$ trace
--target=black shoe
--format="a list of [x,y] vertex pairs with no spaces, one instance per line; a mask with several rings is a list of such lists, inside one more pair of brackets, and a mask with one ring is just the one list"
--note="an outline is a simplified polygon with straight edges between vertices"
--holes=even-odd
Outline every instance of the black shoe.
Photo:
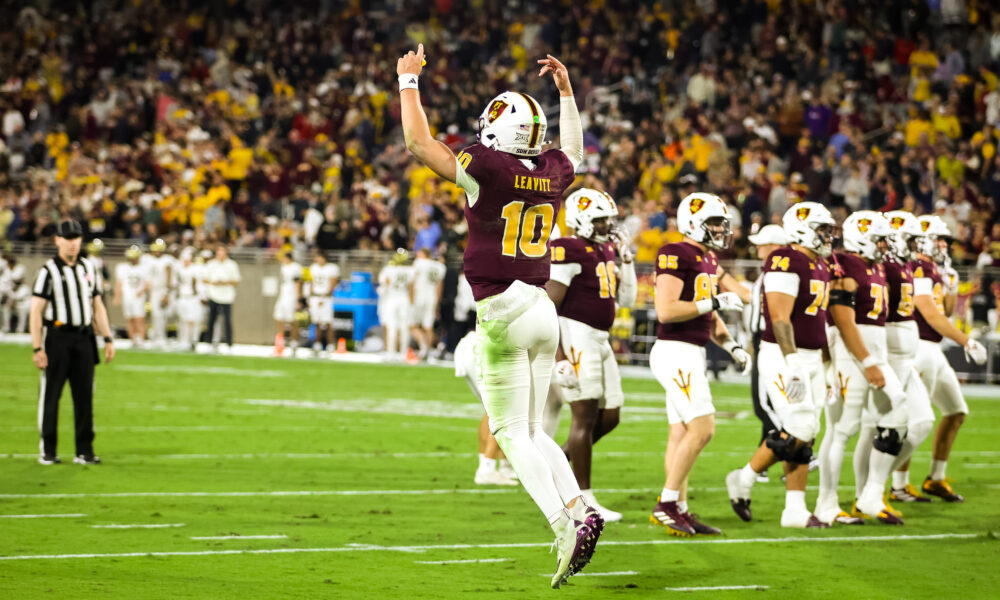
[[62,461],[57,456],[51,455],[40,455],[38,459],[39,464],[46,465],[61,464]]
[[73,461],[76,464],[91,465],[97,465],[101,464],[100,458],[92,454],[90,455],[79,455],[74,458]]

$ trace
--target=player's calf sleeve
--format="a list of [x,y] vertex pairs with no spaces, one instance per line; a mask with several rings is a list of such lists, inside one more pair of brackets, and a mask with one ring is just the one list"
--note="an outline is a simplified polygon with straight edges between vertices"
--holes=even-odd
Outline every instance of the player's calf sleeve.
[[[517,421],[501,428],[494,433],[497,443],[503,451],[525,489],[539,508],[547,518],[561,511],[566,506],[555,485],[553,475],[547,460],[529,434],[527,421]],[[547,437],[542,434],[535,437]],[[577,485],[577,496],[580,490]]]
[[553,481],[561,499],[565,504],[582,494],[576,478],[560,446],[543,431],[537,429],[532,438],[534,445],[545,459],[551,472]]

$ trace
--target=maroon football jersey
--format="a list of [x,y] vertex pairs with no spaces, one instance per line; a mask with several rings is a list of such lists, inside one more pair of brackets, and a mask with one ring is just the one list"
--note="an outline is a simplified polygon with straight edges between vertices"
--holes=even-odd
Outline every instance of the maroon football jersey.
[[887,322],[899,322],[913,320],[915,311],[913,291],[913,274],[908,264],[902,264],[893,260],[889,260],[884,263],[886,278],[886,283],[889,289],[889,298]]
[[[698,301],[710,298],[718,293],[719,266],[717,256],[711,251],[704,252],[692,244],[685,242],[666,244],[657,252],[656,275],[669,274],[683,280],[683,288],[679,299],[683,301]],[[658,328],[658,339],[680,341],[704,347],[709,342],[712,323],[712,312],[687,321],[670,323],[659,323]]]
[[843,278],[852,278],[857,284],[857,291],[855,297],[855,322],[860,325],[884,326],[886,321],[888,293],[884,268],[882,264],[878,263],[869,264],[866,260],[856,254],[844,252],[839,252],[835,255],[844,272]]
[[465,214],[469,229],[468,241],[464,254],[464,271],[476,301],[504,292],[516,279],[542,288],[549,279],[549,254],[548,241],[564,190],[573,182],[575,176],[571,162],[561,150],[547,150],[534,159],[535,169],[529,169],[520,158],[508,153],[493,150],[475,143],[461,152],[458,157],[466,172],[476,180],[480,186],[478,199],[473,207],[466,203]]
[[[792,273],[798,275],[798,288],[790,319],[793,329],[797,348],[813,350],[823,349],[827,344],[826,328],[829,291],[830,271],[825,261],[820,257],[812,259],[802,252],[789,246],[778,248],[765,259],[763,271],[764,277],[769,272]],[[761,340],[777,344],[766,297],[766,293],[776,291],[767,289],[767,278],[764,282],[765,293],[763,306],[766,325]]]
[[610,242],[600,244],[573,236],[556,239],[550,243],[552,264],[579,264],[582,271],[572,279],[562,304],[558,311],[560,316],[578,321],[603,331],[609,331],[615,319],[616,301],[615,297],[617,288],[614,244]]
[[[912,271],[915,285],[917,279],[930,278],[932,285],[932,296],[938,311],[944,314],[944,291],[943,278],[937,266],[932,260],[917,259],[908,263]],[[914,317],[918,327],[920,339],[937,343],[944,338],[932,327],[927,323],[918,310],[914,310]]]

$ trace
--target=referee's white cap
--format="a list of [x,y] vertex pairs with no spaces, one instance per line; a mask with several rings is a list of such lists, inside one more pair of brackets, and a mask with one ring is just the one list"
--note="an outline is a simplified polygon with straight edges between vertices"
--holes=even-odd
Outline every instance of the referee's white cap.
[[786,245],[790,243],[790,240],[782,227],[774,224],[770,224],[763,227],[755,234],[748,236],[748,240],[756,246],[769,245],[769,244]]

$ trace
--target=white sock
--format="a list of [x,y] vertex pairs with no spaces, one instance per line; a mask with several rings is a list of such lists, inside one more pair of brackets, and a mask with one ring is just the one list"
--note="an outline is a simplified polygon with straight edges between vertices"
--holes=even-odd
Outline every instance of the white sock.
[[758,475],[748,462],[740,471],[739,477],[741,486],[748,488],[752,488]]
[[785,510],[800,512],[808,512],[805,498],[806,492],[803,490],[786,490]]
[[564,505],[568,504],[573,498],[581,497],[581,490],[567,459],[560,446],[542,431],[541,427],[537,426],[532,436],[533,444],[546,462],[551,475],[551,479]]
[[495,459],[486,458],[485,454],[480,453],[479,456],[479,469],[485,471],[493,470],[495,467]]
[[677,503],[679,511],[686,514],[688,511],[688,504],[686,500],[681,501],[680,499]]
[[939,481],[945,479],[947,462],[946,460],[942,461],[932,459],[932,463],[931,467],[930,476],[931,480]]
[[888,480],[895,457],[877,449],[873,449],[871,454],[868,478],[863,490],[859,496],[859,500],[863,500],[866,504],[871,503],[882,502],[882,498],[884,491],[885,482]]
[[[529,435],[527,421],[518,421],[500,429],[495,434],[497,441],[514,468],[522,485],[546,517],[550,519],[565,508],[565,502],[561,499],[559,491],[553,481],[553,475],[546,459]],[[566,467],[572,478],[572,472],[566,462]],[[567,461],[563,455],[563,463]],[[575,495],[579,495],[579,487]]]
[[892,488],[898,490],[904,489],[909,483],[909,471],[901,471],[897,470],[892,472]]
[[661,494],[661,502],[677,502],[679,499],[679,490],[671,490],[663,487]]

